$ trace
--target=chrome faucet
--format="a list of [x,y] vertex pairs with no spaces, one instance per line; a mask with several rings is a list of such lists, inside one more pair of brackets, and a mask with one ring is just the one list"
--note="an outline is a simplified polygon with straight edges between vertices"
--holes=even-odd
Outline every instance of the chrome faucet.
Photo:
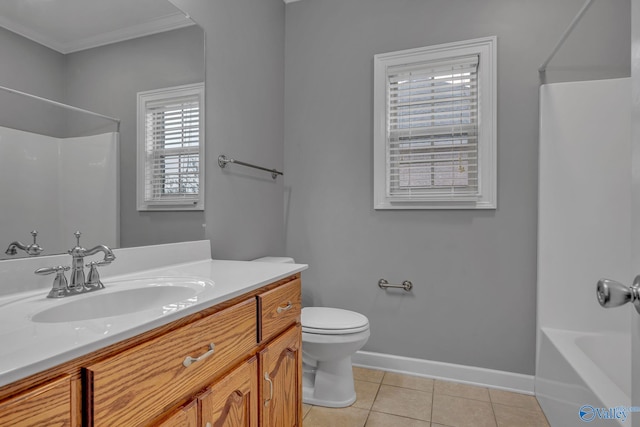
[[[48,296],[50,298],[58,298],[80,293],[84,293],[105,288],[100,279],[97,267],[110,264],[116,258],[111,249],[104,245],[99,245],[87,250],[81,246],[79,241],[81,233],[77,231],[73,234],[76,238],[76,246],[67,252],[72,256],[71,276],[70,283],[68,283],[63,273],[71,268],[67,266],[65,267],[61,266],[41,268],[35,271],[36,274],[43,275],[57,273],[53,286]],[[87,277],[85,277],[84,266],[84,257],[93,255],[99,252],[103,252],[104,256],[102,261],[93,261],[86,265],[90,270]]]
[[10,244],[5,252],[6,255],[16,255],[18,249],[25,251],[28,255],[32,256],[36,256],[41,254],[43,250],[41,246],[36,243],[36,238],[38,233],[35,229],[30,233],[33,237],[33,243],[29,245],[26,245],[18,241],[15,241]]
[[[80,246],[79,241],[81,234],[78,230],[74,234],[77,241],[75,247],[68,251],[72,258],[71,275],[69,287],[72,290],[78,290],[82,289],[91,290],[105,288],[99,278],[97,267],[110,264],[116,258],[111,249],[104,245],[100,245],[88,250]],[[86,265],[90,268],[89,276],[89,280],[85,280],[84,263],[84,257],[96,254],[103,251],[104,255],[103,260],[98,262],[92,262]]]

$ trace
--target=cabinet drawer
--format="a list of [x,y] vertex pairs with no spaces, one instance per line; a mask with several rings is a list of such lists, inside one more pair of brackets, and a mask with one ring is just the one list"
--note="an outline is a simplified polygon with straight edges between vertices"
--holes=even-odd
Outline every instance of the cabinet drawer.
[[[86,368],[86,374],[89,391],[88,416],[90,425],[136,426],[145,424],[158,416],[169,406],[180,399],[184,399],[206,385],[216,374],[247,354],[255,347],[256,321],[256,299],[250,299],[139,345]],[[187,366],[183,363],[187,357],[201,358]]]
[[299,322],[301,310],[301,283],[300,279],[295,279],[288,283],[266,292],[258,296],[260,309],[261,329],[261,337],[260,341],[266,341],[273,337],[291,325]]
[[0,403],[0,426],[19,426],[23,427],[32,426],[71,426],[76,424],[72,411],[72,402],[76,402],[72,392],[72,383],[69,376],[65,376],[47,384],[40,386]]

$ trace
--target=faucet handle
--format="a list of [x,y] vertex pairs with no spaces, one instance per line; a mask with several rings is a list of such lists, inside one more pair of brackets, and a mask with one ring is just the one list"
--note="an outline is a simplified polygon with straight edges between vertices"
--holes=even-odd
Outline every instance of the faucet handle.
[[53,267],[45,267],[37,269],[34,273],[40,275],[46,275],[56,273],[60,274],[60,273],[64,274],[64,271],[67,271],[71,268],[68,266],[57,266]]
[[36,239],[38,234],[37,230],[34,230],[30,233],[33,237],[33,243],[27,247],[26,251],[29,255],[36,256],[43,252],[44,249],[39,245],[37,244]]
[[69,292],[68,283],[66,278],[64,272],[69,270],[71,268],[68,266],[57,266],[53,267],[46,267],[35,270],[35,274],[42,275],[46,275],[56,273],[52,288],[49,293],[47,297],[50,298],[58,298],[65,297]]
[[97,267],[100,266],[109,265],[112,261],[106,261],[93,261],[85,265],[90,268],[85,284],[86,287],[91,288],[103,289],[104,286],[100,279],[99,273]]

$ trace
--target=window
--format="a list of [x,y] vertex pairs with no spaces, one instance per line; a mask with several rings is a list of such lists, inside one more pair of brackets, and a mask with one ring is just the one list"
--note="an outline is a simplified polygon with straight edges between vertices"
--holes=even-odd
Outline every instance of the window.
[[374,209],[496,209],[496,37],[479,39],[376,55],[374,61]]
[[138,93],[138,186],[137,190],[138,210],[204,210],[204,204],[204,84],[195,84]]

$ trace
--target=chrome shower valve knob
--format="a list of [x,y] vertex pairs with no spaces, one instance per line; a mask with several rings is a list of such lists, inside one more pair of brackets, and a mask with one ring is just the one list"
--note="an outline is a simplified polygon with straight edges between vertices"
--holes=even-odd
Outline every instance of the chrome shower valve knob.
[[598,281],[596,292],[598,301],[602,307],[609,308],[620,306],[629,302],[633,303],[638,313],[640,313],[640,275],[635,277],[632,287],[628,287],[619,282],[608,279],[602,279]]

